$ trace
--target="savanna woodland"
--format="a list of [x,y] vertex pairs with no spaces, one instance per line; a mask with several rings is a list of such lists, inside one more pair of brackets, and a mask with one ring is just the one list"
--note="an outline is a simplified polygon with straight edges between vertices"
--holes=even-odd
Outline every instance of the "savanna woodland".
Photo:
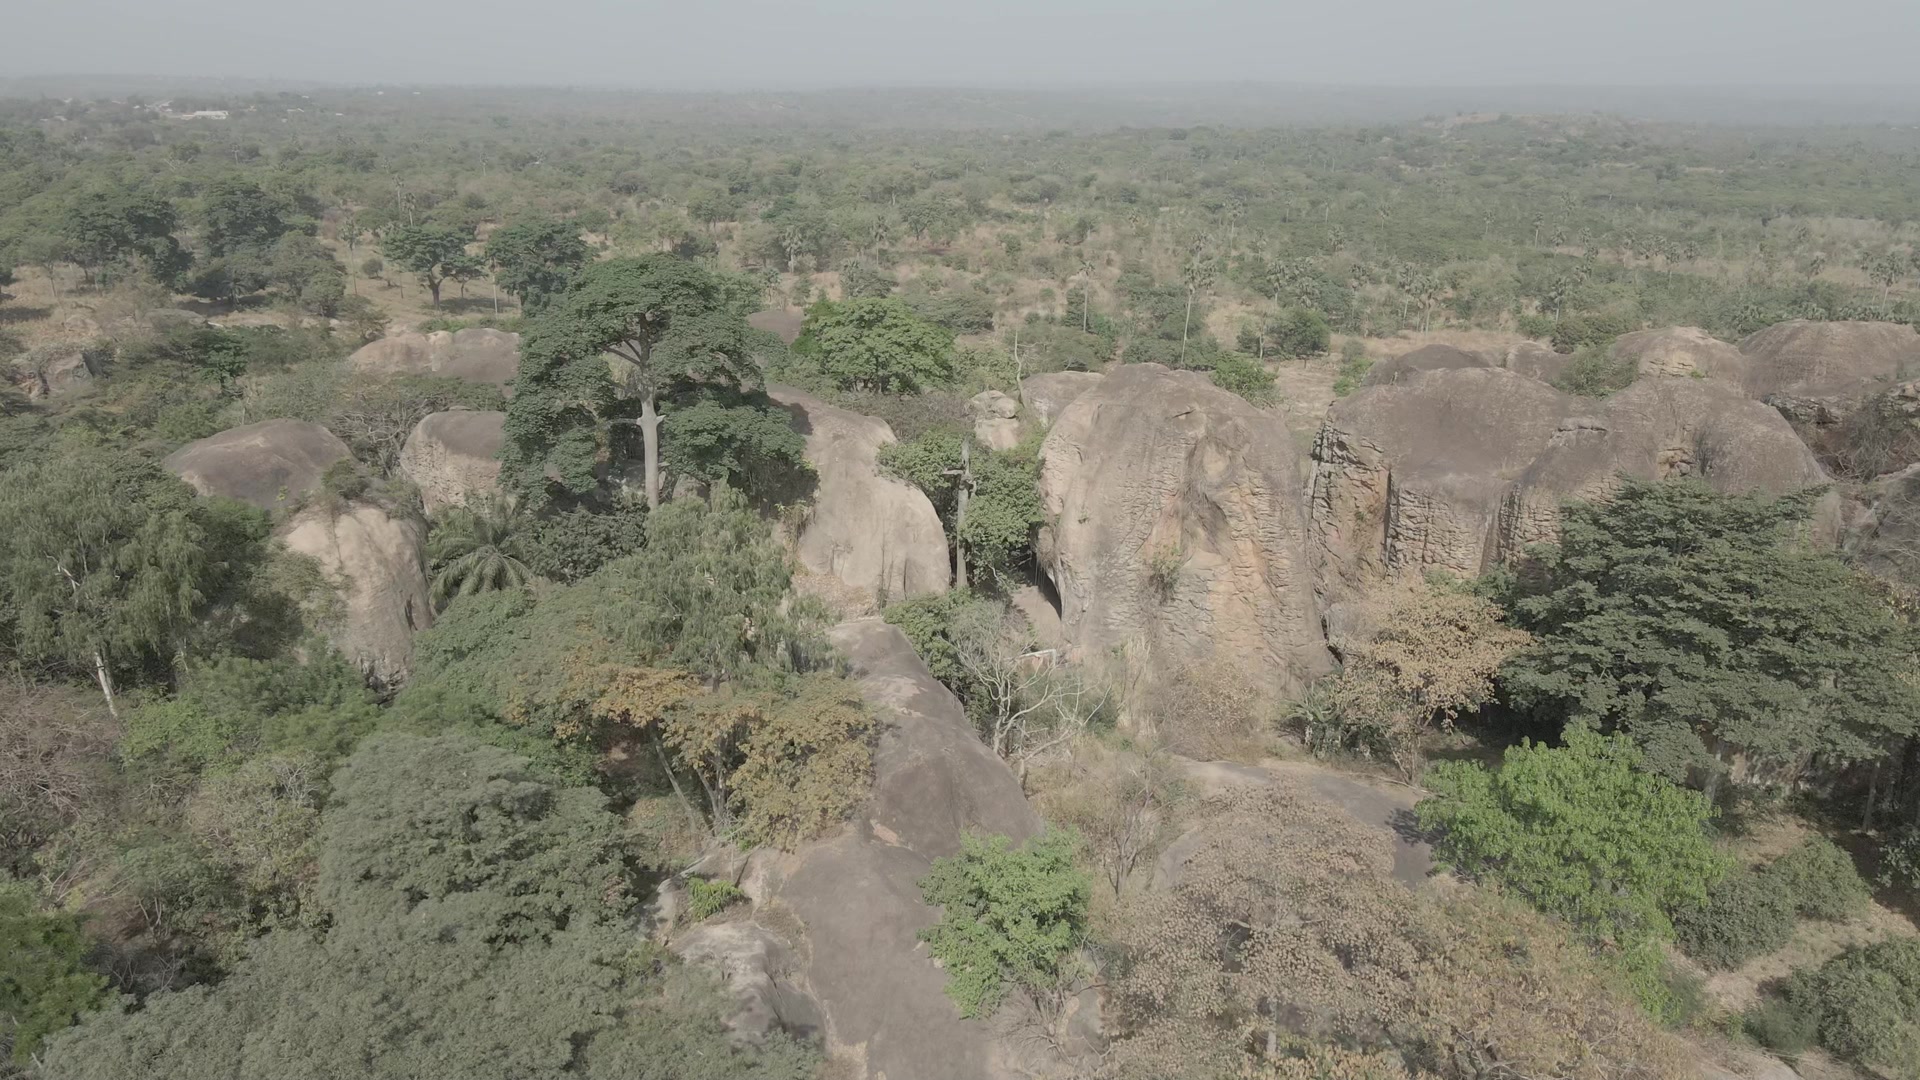
[[1589,116],[1474,114],[1359,125],[1144,126],[1068,103],[978,123],[923,93],[864,117],[857,102],[613,92],[201,92],[0,101],[0,1075],[71,1080],[258,1078],[1087,1078],[1093,1080],[1664,1080],[1691,1076],[1920,1078],[1920,256],[1920,135],[1913,127],[1696,125]]

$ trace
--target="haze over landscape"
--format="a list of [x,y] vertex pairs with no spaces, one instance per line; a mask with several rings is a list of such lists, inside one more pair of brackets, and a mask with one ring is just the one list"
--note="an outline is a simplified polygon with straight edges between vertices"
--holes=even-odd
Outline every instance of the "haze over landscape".
[[960,5],[930,0],[735,0],[698,4],[558,0],[531,8],[504,0],[412,4],[343,0],[326,6],[327,33],[316,32],[311,8],[234,0],[66,0],[13,6],[0,42],[0,76],[107,73],[366,83],[605,86],[656,89],[778,89],[884,85],[1031,86],[1244,82],[1403,86],[1572,85],[1733,86],[1915,85],[1912,42],[1920,33],[1920,6],[1900,0],[1621,0],[1613,3],[1381,0],[1360,4],[1307,3],[1302,0],[988,0]]
[[724,3],[60,0],[0,15],[0,1080],[1920,1080],[1920,87],[1912,0],[1357,3],[840,0]]

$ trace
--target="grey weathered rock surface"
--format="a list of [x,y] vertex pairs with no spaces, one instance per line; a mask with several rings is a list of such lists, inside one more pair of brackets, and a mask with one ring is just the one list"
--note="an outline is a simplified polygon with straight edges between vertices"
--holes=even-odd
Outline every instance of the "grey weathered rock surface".
[[1323,602],[1334,604],[1390,574],[1438,569],[1473,577],[1495,561],[1557,535],[1558,509],[1568,498],[1604,496],[1621,474],[1652,479],[1697,474],[1718,490],[1786,492],[1825,482],[1817,462],[1779,414],[1718,379],[1648,378],[1604,400],[1575,397],[1506,370],[1453,370],[1425,372],[1399,384],[1367,388],[1336,405],[1316,441],[1312,504],[1313,545]]
[[1273,692],[1290,693],[1329,666],[1316,612],[1296,451],[1282,421],[1212,384],[1204,375],[1147,364],[1122,365],[1068,406],[1046,437],[1039,485],[1050,526],[1042,531],[1040,558],[1057,589],[1065,635],[1085,660],[1105,662],[1123,652],[1156,677],[1214,658],[1230,659]]
[[399,470],[419,488],[426,513],[432,515],[475,499],[484,499],[498,494],[500,465],[498,455],[504,444],[504,412],[455,410],[431,414],[423,418],[406,440],[399,459]]
[[88,361],[84,347],[77,342],[68,341],[36,347],[10,360],[8,374],[14,384],[26,392],[31,401],[58,397],[88,384],[98,375]]
[[467,328],[452,332],[404,333],[374,341],[358,349],[348,360],[355,372],[376,375],[431,375],[506,387],[517,373],[519,358],[519,334],[487,328]]
[[[762,935],[792,923],[787,918],[694,937],[695,953],[717,954],[721,971],[746,971],[732,983],[743,1010],[735,1025],[748,1028],[767,1015],[808,1015],[794,998],[802,994],[812,1004],[831,1053],[861,1080],[999,1080],[1017,1075],[1010,1064],[1016,1052],[998,1041],[992,1024],[962,1020],[944,991],[945,979],[916,937],[939,918],[922,900],[918,884],[935,858],[955,853],[970,829],[1025,840],[1042,827],[1011,771],[978,739],[955,698],[933,678],[902,633],[878,619],[859,619],[837,626],[832,639],[850,662],[862,695],[882,719],[871,800],[848,827],[791,855],[777,873],[762,872],[750,887],[758,914],[781,908],[803,924],[805,942],[770,942]],[[782,947],[801,960],[771,979],[755,971],[756,956],[778,957]]]
[[1557,534],[1558,509],[1568,499],[1604,497],[1624,475],[1647,479],[1695,475],[1722,492],[1760,491],[1779,495],[1824,483],[1828,479],[1813,455],[1776,410],[1742,395],[1734,386],[1713,380],[1644,378],[1606,400],[1596,417],[1576,418],[1558,430],[1505,499],[1495,543],[1495,557],[1519,554],[1527,544],[1553,540]]
[[1398,383],[1414,375],[1430,371],[1496,367],[1490,359],[1477,353],[1444,344],[1430,344],[1402,354],[1377,361],[1369,368],[1362,384],[1372,386]]
[[998,390],[985,390],[969,399],[966,410],[972,421],[975,441],[991,450],[1007,450],[1018,444],[1022,433],[1022,426],[1019,420],[1020,405],[1016,399]]
[[1311,517],[1322,592],[1334,596],[1401,570],[1443,569],[1471,577],[1481,569],[1505,493],[1540,453],[1549,438],[1576,409],[1578,400],[1525,376],[1491,367],[1429,371],[1399,383],[1366,388],[1335,404],[1315,443]]
[[770,397],[787,409],[806,442],[806,457],[818,475],[810,516],[793,540],[796,557],[809,570],[896,600],[921,593],[946,591],[950,584],[951,567],[943,524],[924,492],[880,470],[876,457],[881,447],[897,441],[885,421],[833,406],[794,388],[769,386]]
[[1744,387],[1749,363],[1737,347],[1717,339],[1697,327],[1668,327],[1625,334],[1616,340],[1610,350],[1613,359],[1634,361],[1640,378],[1711,378]]
[[1021,397],[1033,421],[1044,427],[1053,424],[1063,411],[1079,396],[1100,383],[1104,376],[1098,372],[1063,371],[1030,376],[1021,382]]
[[1544,344],[1532,341],[1522,341],[1500,350],[1494,365],[1541,382],[1551,382],[1563,375],[1571,358],[1570,354],[1561,354]]
[[424,527],[418,522],[392,516],[378,506],[359,501],[336,507],[331,500],[321,500],[299,512],[278,533],[291,551],[315,558],[326,577],[338,587],[343,610],[326,633],[340,653],[359,665],[375,683],[391,685],[405,680],[411,669],[413,633],[431,626],[433,614],[423,562]]
[[270,510],[317,490],[329,465],[351,456],[347,445],[321,425],[294,419],[274,419],[227,430],[181,447],[161,463],[202,495],[218,495],[243,501]]
[[1873,322],[1816,322],[1797,320],[1770,326],[1743,339],[1738,347],[1748,360],[1747,389],[1751,395],[1771,404],[1801,423],[1828,424],[1837,422],[1862,401],[1920,373],[1920,335],[1905,325]]

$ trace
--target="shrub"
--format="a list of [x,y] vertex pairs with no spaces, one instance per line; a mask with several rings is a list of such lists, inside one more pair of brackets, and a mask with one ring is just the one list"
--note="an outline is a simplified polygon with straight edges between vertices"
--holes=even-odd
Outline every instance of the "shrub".
[[1742,871],[1729,875],[1709,889],[1705,904],[1678,912],[1674,920],[1676,941],[1689,956],[1715,967],[1732,969],[1752,958],[1782,948],[1792,936],[1795,924],[1795,903],[1785,880],[1767,872]]
[[1840,1057],[1869,1066],[1893,1067],[1904,1075],[1912,1075],[1914,1063],[1909,1059],[1920,1042],[1920,977],[1920,937],[1899,937],[1849,949],[1814,971],[1796,973],[1787,986],[1787,1001],[1814,1019],[1822,1046]]
[[1812,1046],[1818,1037],[1818,1019],[1815,1014],[1780,998],[1768,998],[1749,1009],[1742,1020],[1746,1032],[1767,1049],[1788,1056],[1796,1055]]
[[1338,396],[1344,397],[1359,387],[1373,362],[1366,352],[1364,345],[1357,340],[1350,338],[1343,345],[1341,351],[1342,363],[1332,390]]
[[729,881],[689,877],[686,882],[688,895],[686,913],[689,922],[698,923],[745,899],[747,895],[737,886]]
[[990,1014],[1003,998],[1009,981],[1037,994],[1059,988],[1064,976],[1063,962],[1086,938],[1091,890],[1091,879],[1073,864],[1077,839],[1072,833],[1054,832],[1038,836],[1017,850],[1006,836],[966,836],[961,854],[936,860],[929,874],[920,883],[925,903],[943,908],[941,922],[919,934],[949,974],[946,991],[966,1018]]
[[1778,880],[1779,886],[1790,898],[1799,914],[1810,919],[1841,920],[1863,909],[1870,900],[1870,890],[1846,852],[1827,838],[1817,837],[1808,840],[1780,857],[1767,867],[1765,874]]
[[1637,374],[1637,365],[1634,361],[1613,359],[1601,346],[1587,346],[1578,350],[1560,375],[1553,380],[1553,385],[1560,390],[1581,396],[1599,398],[1605,397],[1631,384]]
[[353,500],[365,494],[371,484],[369,478],[353,458],[343,458],[328,467],[322,475],[322,488],[328,493],[344,500]]
[[1260,687],[1251,682],[1240,667],[1232,663],[1218,660],[1182,670],[1152,687],[1148,702],[1154,724],[1171,751],[1203,760],[1256,758],[1276,711]]
[[1527,743],[1507,749],[1498,771],[1465,762],[1442,762],[1428,771],[1426,784],[1436,794],[1416,807],[1421,828],[1442,831],[1434,850],[1441,860],[1465,871],[1501,881],[1542,910],[1565,917],[1592,936],[1624,943],[1664,938],[1670,933],[1669,912],[1706,903],[1709,888],[1722,872],[1722,860],[1705,833],[1712,806],[1700,795],[1646,770],[1644,756],[1626,736],[1602,736],[1576,724],[1568,726],[1563,748]]
[[1920,890],[1920,827],[1908,825],[1902,828],[1882,845],[1877,881],[1882,887],[1899,887],[1911,890]]
[[1614,339],[1634,329],[1632,321],[1622,316],[1607,314],[1572,316],[1561,319],[1554,327],[1551,334],[1551,343],[1558,352],[1569,353],[1585,348],[1604,348],[1611,345]]
[[1271,404],[1275,398],[1274,377],[1260,362],[1236,353],[1225,353],[1218,359],[1209,376],[1214,384],[1239,396],[1258,407]]

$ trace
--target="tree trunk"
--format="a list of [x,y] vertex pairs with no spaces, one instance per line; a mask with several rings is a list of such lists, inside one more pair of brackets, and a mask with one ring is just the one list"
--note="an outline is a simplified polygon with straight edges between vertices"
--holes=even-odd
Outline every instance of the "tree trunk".
[[660,496],[659,428],[662,419],[656,410],[655,396],[650,393],[642,397],[642,410],[639,422],[642,434],[646,500],[650,511],[658,509]]
[[970,467],[970,442],[963,439],[961,473],[956,495],[955,545],[955,576],[956,588],[963,591],[968,589],[967,551],[964,539],[964,530],[972,483]]
[[440,307],[440,293],[442,281],[432,277],[427,277],[426,282],[431,294],[432,302],[432,306],[436,308]]
[[106,667],[102,653],[96,648],[93,652],[96,678],[104,696],[110,715],[117,720],[119,717],[110,674]]
[[1182,347],[1180,355],[1182,366],[1184,365],[1184,358],[1187,350],[1188,336],[1190,328],[1191,312],[1194,296],[1194,290],[1190,289],[1183,326]]
[[671,786],[686,812],[693,827],[700,832],[707,832],[710,827],[686,794],[665,753],[663,742],[656,732],[650,740],[655,748],[658,759],[669,780]]

